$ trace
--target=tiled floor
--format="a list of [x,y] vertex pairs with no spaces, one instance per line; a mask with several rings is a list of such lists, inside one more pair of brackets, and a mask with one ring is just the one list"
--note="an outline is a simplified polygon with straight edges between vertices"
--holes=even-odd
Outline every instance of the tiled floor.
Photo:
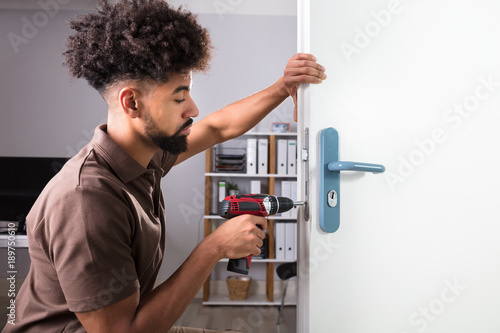
[[200,299],[195,299],[175,325],[205,328],[217,330],[234,329],[240,330],[245,333],[296,333],[296,306],[284,306],[279,326],[276,325],[278,314],[278,307],[262,306],[203,306]]

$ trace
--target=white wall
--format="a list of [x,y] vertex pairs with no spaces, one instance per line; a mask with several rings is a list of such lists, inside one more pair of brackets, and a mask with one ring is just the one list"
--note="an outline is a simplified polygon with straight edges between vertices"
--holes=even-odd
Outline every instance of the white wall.
[[[11,32],[22,36],[25,19],[33,23],[33,17],[42,18],[44,12],[37,1],[16,2],[0,1],[0,65],[2,76],[0,83],[0,98],[2,102],[0,128],[0,156],[54,156],[71,157],[91,139],[95,126],[105,121],[107,108],[100,95],[82,80],[71,80],[62,64],[66,36],[71,32],[66,27],[66,21],[96,1],[75,1],[62,6],[45,22],[41,21],[37,31],[15,50],[6,35]],[[199,15],[201,23],[209,28],[216,48],[210,71],[206,74],[195,75],[192,93],[200,111],[199,119],[231,102],[249,95],[271,84],[282,74],[287,60],[296,50],[296,18],[286,13],[295,13],[294,1],[282,14],[275,10],[264,15],[247,15],[243,1],[240,6],[233,6],[234,11],[205,13]],[[167,209],[167,244],[164,264],[158,280],[164,280],[182,263],[203,236],[202,225],[204,186],[204,154],[201,154],[173,169],[162,183]],[[291,121],[292,104],[290,98],[265,120],[266,125],[279,120]],[[18,258],[27,258],[27,251],[18,251]],[[4,261],[0,260],[0,275],[7,271],[1,267]],[[21,7],[29,9],[6,9]]]

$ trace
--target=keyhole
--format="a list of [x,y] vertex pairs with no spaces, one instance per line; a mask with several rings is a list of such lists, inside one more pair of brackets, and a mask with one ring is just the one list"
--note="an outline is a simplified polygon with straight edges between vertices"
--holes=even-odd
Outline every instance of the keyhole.
[[327,202],[329,206],[330,207],[334,208],[337,204],[337,194],[334,190],[330,190],[327,195]]

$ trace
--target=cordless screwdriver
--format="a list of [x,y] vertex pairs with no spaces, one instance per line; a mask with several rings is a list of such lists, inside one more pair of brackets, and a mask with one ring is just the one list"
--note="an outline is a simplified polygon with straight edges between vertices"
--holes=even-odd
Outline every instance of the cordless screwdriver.
[[[304,204],[304,202],[295,202],[291,199],[286,197],[281,197],[265,194],[244,194],[242,195],[234,195],[228,196],[219,204],[219,215],[224,218],[229,219],[239,215],[247,214],[257,216],[265,217],[279,213],[287,212],[295,206]],[[235,259],[230,259],[226,270],[238,273],[248,275],[250,265],[252,256],[250,255],[243,258]]]

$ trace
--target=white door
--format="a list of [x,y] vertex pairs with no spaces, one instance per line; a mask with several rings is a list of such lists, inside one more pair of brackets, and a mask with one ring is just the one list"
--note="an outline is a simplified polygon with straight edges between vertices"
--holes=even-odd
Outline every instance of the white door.
[[[500,0],[344,0],[299,0],[299,51],[313,53],[327,70],[328,79],[320,85],[302,87],[299,92],[299,150],[305,146],[305,130],[309,132],[309,161],[299,164],[299,193],[301,200],[309,193],[309,220],[301,217],[299,233],[299,291],[298,332],[381,333],[473,333],[500,333]],[[335,233],[326,233],[319,226],[320,165],[319,146],[320,132],[327,127],[334,127],[340,136],[340,160],[383,164],[387,170],[381,174],[347,171],[340,172],[340,227]]]

